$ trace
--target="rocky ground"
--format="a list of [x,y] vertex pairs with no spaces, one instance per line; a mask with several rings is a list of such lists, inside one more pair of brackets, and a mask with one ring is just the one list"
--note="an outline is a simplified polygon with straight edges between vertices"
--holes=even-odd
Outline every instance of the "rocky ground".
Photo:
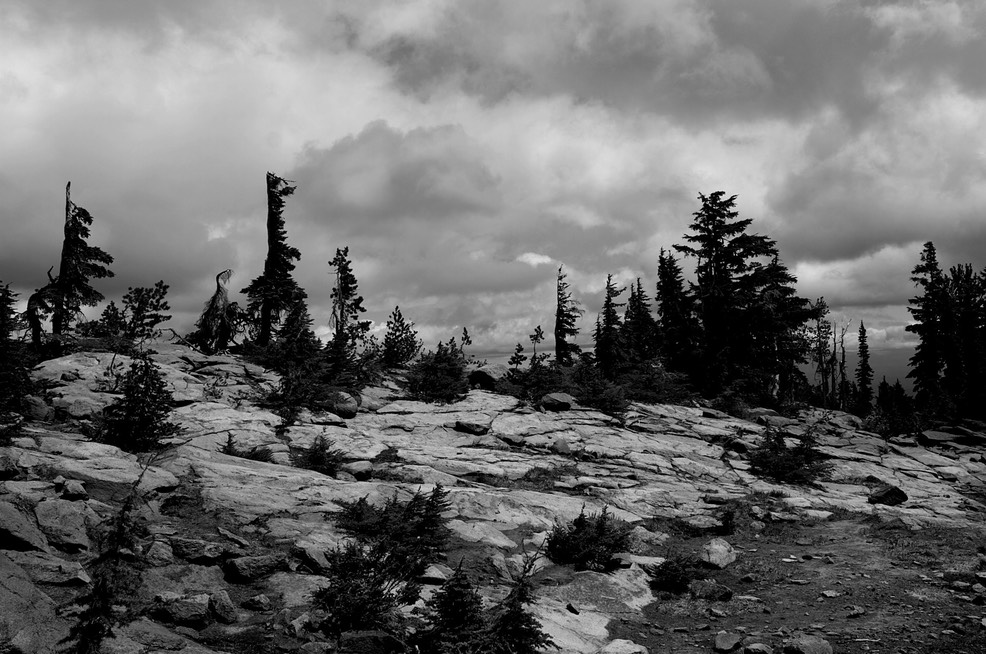
[[[332,651],[311,628],[310,592],[320,587],[323,553],[345,539],[329,517],[344,502],[365,497],[377,504],[441,484],[448,489],[454,544],[445,565],[433,566],[426,575],[424,596],[432,594],[460,560],[480,574],[485,598],[498,597],[526,554],[536,550],[556,523],[605,508],[634,526],[633,546],[614,573],[577,572],[541,559],[536,614],[562,652],[983,652],[986,642],[986,557],[981,556],[986,490],[985,435],[955,427],[889,442],[861,430],[857,418],[840,413],[805,412],[798,421],[755,410],[752,422],[694,406],[635,405],[622,424],[600,413],[559,402],[553,411],[532,410],[512,398],[474,389],[462,402],[442,407],[405,400],[396,383],[366,390],[359,407],[342,407],[339,415],[303,413],[298,425],[278,434],[279,417],[254,405],[257,389],[276,381],[273,375],[234,357],[207,357],[178,346],[161,343],[155,356],[179,402],[171,417],[182,429],[162,454],[148,461],[85,439],[80,428],[117,396],[116,381],[130,360],[110,354],[78,354],[44,363],[32,374],[49,385],[46,397],[36,399],[22,436],[0,451],[0,641],[0,652],[53,652],[78,613],[77,596],[86,589],[100,524],[112,517],[139,478],[142,516],[150,526],[140,545],[149,562],[132,607],[139,618],[117,631],[104,650],[118,653]],[[812,428],[834,466],[828,479],[811,488],[770,484],[750,475],[746,455],[768,424],[792,436]],[[654,593],[644,565],[707,550],[717,563],[683,596]],[[333,478],[290,466],[289,453],[323,435],[347,454],[344,472]],[[269,446],[276,462],[262,463],[218,453],[231,434],[239,448]],[[372,643],[352,641],[353,651],[374,651]]]

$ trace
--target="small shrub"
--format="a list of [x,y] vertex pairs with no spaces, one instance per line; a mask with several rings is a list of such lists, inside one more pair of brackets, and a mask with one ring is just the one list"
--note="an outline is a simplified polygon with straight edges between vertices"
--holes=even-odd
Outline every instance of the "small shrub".
[[548,647],[558,648],[537,619],[526,607],[535,601],[535,586],[532,578],[535,564],[540,553],[531,556],[525,557],[523,568],[512,579],[510,590],[506,597],[491,610],[488,627],[484,631],[478,647],[475,651],[484,654],[538,654]]
[[689,585],[693,580],[702,578],[701,565],[700,560],[693,556],[671,553],[662,564],[645,566],[645,570],[649,575],[651,589],[655,592],[679,595],[688,591]]
[[242,450],[236,446],[234,437],[230,434],[227,438],[225,445],[221,446],[218,451],[227,455],[245,459],[263,462],[274,462],[273,453],[267,446],[260,446],[252,448],[248,450]]
[[767,430],[757,445],[749,454],[750,469],[753,474],[781,483],[808,485],[826,476],[832,465],[825,461],[825,456],[818,450],[813,431],[810,427],[799,439],[799,444],[792,448],[787,447],[784,435],[775,430]]
[[448,652],[463,651],[474,652],[481,651],[479,647],[486,625],[482,599],[464,571],[460,563],[454,573],[426,603],[428,628],[419,633],[415,641],[420,652]]
[[621,419],[629,408],[630,404],[623,387],[604,378],[602,374],[594,364],[589,356],[584,356],[574,367],[571,374],[571,391],[580,404],[594,408],[608,415]]
[[407,375],[408,389],[412,397],[425,402],[450,403],[460,399],[468,392],[469,388],[465,371],[467,362],[462,348],[451,338],[447,343],[439,343],[435,351],[427,351],[412,365]]
[[290,455],[291,461],[294,466],[314,471],[332,477],[336,475],[340,466],[345,459],[345,453],[341,450],[332,448],[332,443],[319,434],[310,446],[299,451],[292,451]]
[[548,537],[546,544],[546,554],[554,563],[573,565],[576,570],[586,570],[607,571],[613,569],[611,562],[613,554],[630,549],[630,527],[625,522],[610,515],[606,506],[601,513],[586,515],[584,506],[578,517],[567,525],[556,525]]
[[395,447],[389,445],[372,459],[372,463],[395,463],[403,461],[399,454],[399,450]]
[[166,420],[173,404],[173,396],[166,386],[162,373],[145,352],[134,356],[133,361],[122,382],[123,398],[113,403],[104,410],[103,426],[97,439],[131,453],[151,451],[162,446],[162,440],[177,434],[178,426]]

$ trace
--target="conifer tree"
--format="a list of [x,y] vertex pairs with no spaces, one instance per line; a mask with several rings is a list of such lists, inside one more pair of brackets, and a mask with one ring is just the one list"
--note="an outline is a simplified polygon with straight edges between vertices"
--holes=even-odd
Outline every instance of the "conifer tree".
[[398,367],[406,365],[414,358],[420,349],[422,343],[417,337],[417,333],[414,329],[414,323],[406,321],[401,312],[399,306],[396,306],[387,322],[383,348],[383,360],[385,365],[389,367]]
[[919,263],[912,271],[911,280],[920,290],[920,295],[910,299],[908,310],[915,322],[906,326],[905,330],[918,335],[918,343],[909,363],[911,369],[906,377],[913,379],[917,402],[920,407],[936,411],[943,401],[942,378],[948,335],[946,324],[946,301],[947,295],[944,276],[937,258],[937,252],[933,243],[929,241],[924,244]]
[[580,348],[569,340],[578,335],[579,331],[577,324],[584,312],[577,300],[572,297],[570,286],[566,280],[567,276],[563,271],[563,266],[559,266],[557,275],[556,288],[556,310],[554,331],[555,345],[555,361],[560,366],[570,366],[574,364],[574,358],[579,354]]
[[94,306],[104,299],[103,295],[90,286],[90,280],[112,277],[113,273],[106,266],[113,263],[113,257],[100,248],[87,244],[93,219],[89,212],[71,201],[70,182],[66,185],[64,233],[58,275],[50,282],[51,292],[47,295],[51,298],[52,333],[58,336],[67,330],[75,316],[79,314],[82,306]]
[[275,328],[280,322],[282,315],[296,304],[305,300],[308,296],[292,277],[296,261],[300,260],[300,250],[287,244],[283,211],[286,198],[293,194],[297,187],[289,185],[288,181],[269,172],[266,177],[267,195],[267,239],[268,249],[263,272],[241,291],[248,296],[248,312],[255,318],[257,332],[255,341],[258,346],[266,346],[270,344]]
[[617,310],[625,304],[615,301],[627,288],[617,288],[613,280],[613,275],[608,274],[604,301],[601,311],[597,318],[596,330],[594,335],[596,364],[605,379],[613,380],[625,361],[625,354],[621,337],[621,321]]
[[857,390],[854,413],[859,416],[864,417],[869,414],[872,408],[873,392],[872,384],[873,380],[873,370],[870,364],[870,358],[865,325],[861,320],[858,332],[858,361],[855,373],[855,378]]
[[662,249],[659,256],[656,299],[661,339],[660,343],[661,353],[668,368],[673,371],[687,373],[692,371],[692,363],[698,335],[699,327],[694,315],[693,300],[685,286],[682,271],[677,261],[671,253]]
[[207,354],[212,354],[226,350],[232,343],[241,330],[243,317],[242,312],[237,303],[230,303],[226,286],[233,272],[230,268],[216,274],[216,289],[206,304],[195,326],[195,331],[187,338],[191,343]]
[[946,394],[954,403],[959,416],[970,418],[979,418],[986,415],[986,380],[983,375],[986,371],[986,277],[975,272],[969,263],[951,267],[946,279],[945,316],[944,323],[948,331],[944,351],[944,368],[942,382]]
[[334,376],[344,376],[351,366],[353,362],[357,345],[363,342],[369,330],[370,322],[359,320],[360,315],[365,312],[363,300],[358,291],[358,282],[352,270],[352,266],[349,256],[349,248],[336,249],[336,256],[328,263],[335,270],[335,282],[331,295],[333,306],[330,326],[333,330],[333,337],[328,346],[328,362]]
[[[10,290],[9,285],[0,283],[0,424],[4,423],[7,413],[21,411],[23,399],[31,386],[23,355],[18,344],[12,340],[15,329],[15,310],[16,294]],[[2,427],[0,428],[0,444],[5,440]]]
[[630,286],[630,294],[627,302],[621,329],[621,336],[627,356],[631,361],[638,362],[650,361],[658,354],[659,336],[659,325],[651,313],[650,300],[643,288],[641,280],[638,276],[635,285]]

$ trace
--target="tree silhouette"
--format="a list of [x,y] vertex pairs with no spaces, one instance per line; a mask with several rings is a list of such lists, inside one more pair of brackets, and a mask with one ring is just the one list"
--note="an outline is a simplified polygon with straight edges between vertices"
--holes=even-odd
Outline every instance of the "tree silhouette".
[[[98,279],[114,276],[106,266],[113,263],[113,257],[100,248],[87,244],[93,219],[88,211],[71,201],[71,182],[66,184],[64,232],[58,275],[50,281],[51,292],[42,294],[46,302],[50,297],[50,308],[52,316],[52,333],[58,336],[68,329],[72,321],[81,311],[81,306],[94,306],[104,299],[103,295],[90,286],[89,281],[94,278]],[[35,308],[40,306],[36,301]]]
[[209,355],[226,350],[241,331],[243,318],[242,311],[237,303],[230,303],[226,286],[233,273],[230,268],[216,274],[216,289],[206,304],[195,326],[195,331],[188,336],[188,341]]
[[421,344],[414,329],[414,323],[406,321],[397,305],[393,311],[387,322],[383,348],[383,358],[385,366],[394,367],[404,366],[411,361],[420,349]]
[[279,324],[282,314],[288,311],[297,303],[305,300],[307,295],[291,276],[296,261],[300,260],[300,250],[287,244],[283,211],[286,199],[297,189],[284,179],[267,171],[266,181],[267,189],[267,237],[268,249],[263,272],[241,291],[249,297],[247,308],[250,314],[256,321],[257,333],[255,341],[257,345],[266,346],[271,342],[274,328]]
[[682,271],[678,262],[671,253],[661,249],[659,257],[656,299],[661,338],[660,342],[661,352],[668,368],[673,371],[687,373],[692,372],[695,351],[699,334],[699,324],[695,317],[693,299],[685,286]]
[[603,305],[597,320],[596,329],[594,335],[596,364],[605,379],[613,380],[626,359],[621,336],[621,321],[617,310],[625,304],[615,301],[627,288],[617,288],[613,281],[613,277],[610,273],[607,278],[605,295]]
[[873,394],[872,384],[873,380],[873,369],[870,363],[869,347],[867,341],[867,334],[864,322],[861,320],[858,332],[858,361],[855,373],[855,378],[857,390],[854,412],[858,415],[864,417],[869,414],[872,408]]
[[919,263],[912,271],[911,280],[920,290],[920,295],[910,299],[908,310],[915,322],[906,326],[905,331],[917,334],[918,343],[909,361],[910,369],[906,377],[914,380],[915,398],[918,405],[923,408],[938,407],[943,402],[942,375],[948,331],[945,321],[946,317],[947,294],[944,277],[937,258],[937,250],[931,241],[924,244]]
[[557,275],[556,288],[556,310],[554,330],[555,346],[555,361],[560,366],[573,366],[575,356],[580,352],[580,348],[568,339],[578,336],[579,330],[577,323],[584,312],[577,300],[573,299],[570,290],[570,286],[566,280],[567,276],[563,271],[563,266],[559,266]]

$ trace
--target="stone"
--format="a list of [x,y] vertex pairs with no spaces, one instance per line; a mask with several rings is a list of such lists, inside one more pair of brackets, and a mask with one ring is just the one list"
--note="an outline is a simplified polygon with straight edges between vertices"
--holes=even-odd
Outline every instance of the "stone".
[[232,624],[237,622],[238,616],[235,605],[232,602],[228,594],[224,589],[210,595],[209,602],[210,608],[218,620],[226,624]]
[[91,544],[87,531],[87,506],[83,503],[59,499],[50,499],[39,503],[35,507],[35,513],[40,529],[46,534],[49,544],[66,552],[76,552],[88,550]]
[[484,423],[468,420],[457,420],[454,424],[454,430],[458,432],[474,435],[484,435],[488,433],[490,429],[490,425],[488,423]]
[[576,402],[575,398],[566,393],[550,393],[545,395],[541,398],[540,405],[544,410],[557,412],[569,410]]
[[744,646],[741,654],[773,654],[774,650],[769,646],[763,643],[752,643]]
[[67,500],[72,501],[87,500],[90,498],[83,482],[76,480],[68,480],[63,485],[61,491],[61,498]]
[[270,611],[273,605],[270,599],[264,594],[258,594],[246,600],[242,603],[242,607],[255,611]]
[[0,501],[0,548],[23,551],[28,550],[48,551],[47,541],[44,535],[35,525],[33,521],[28,519],[16,506],[8,502]]
[[150,565],[159,567],[169,565],[175,562],[172,548],[168,543],[161,541],[154,541],[148,548],[146,554],[146,560]]
[[566,439],[562,438],[557,438],[552,444],[550,449],[557,454],[564,455],[569,455],[572,453],[572,449],[570,445]]
[[833,649],[827,640],[817,636],[809,635],[798,635],[784,643],[783,650],[783,654],[833,654]]
[[181,537],[172,537],[170,541],[171,549],[175,555],[191,563],[202,565],[216,565],[226,552],[226,547],[220,543]]
[[509,374],[509,369],[505,364],[499,363],[493,363],[484,365],[468,373],[468,382],[471,388],[478,388],[489,391],[495,390],[496,383],[505,377]]
[[878,488],[871,492],[867,499],[868,503],[873,504],[881,504],[891,506],[897,506],[907,501],[908,497],[906,493],[897,486],[887,484]]
[[91,579],[80,563],[66,560],[48,553],[33,551],[6,551],[7,557],[26,571],[35,583],[62,586],[84,586],[91,583]]
[[743,639],[741,635],[724,631],[721,631],[716,634],[714,641],[714,650],[718,652],[731,652],[738,648]]
[[709,601],[729,601],[733,596],[733,590],[726,586],[718,583],[714,580],[694,580],[689,585],[689,594],[694,599],[701,599]]
[[352,395],[342,391],[335,391],[327,399],[328,410],[343,419],[351,419],[357,416],[359,408],[359,401]]
[[0,455],[0,481],[9,481],[17,478],[20,472],[14,461],[12,461],[8,455]]
[[406,651],[404,644],[393,636],[382,631],[356,631],[343,633],[340,640],[341,650],[355,654],[400,654]]
[[259,556],[241,557],[228,561],[224,569],[234,581],[243,582],[251,582],[269,576],[282,567],[285,562],[283,557],[278,555],[263,555]]
[[701,560],[708,565],[717,569],[723,569],[736,560],[737,556],[735,551],[729,543],[721,538],[715,538],[708,542],[703,548],[700,556]]
[[0,552],[0,651],[15,653],[52,652],[59,651],[59,641],[68,634],[68,625],[56,615],[54,601],[34,585],[26,572],[9,558],[5,552]]
[[154,597],[156,604],[154,610],[155,614],[167,621],[175,624],[197,628],[203,627],[211,621],[210,606],[210,596],[205,593],[190,595],[184,595],[172,592],[163,592]]
[[648,654],[649,650],[644,646],[637,644],[632,641],[624,639],[615,639],[596,651],[596,654]]

